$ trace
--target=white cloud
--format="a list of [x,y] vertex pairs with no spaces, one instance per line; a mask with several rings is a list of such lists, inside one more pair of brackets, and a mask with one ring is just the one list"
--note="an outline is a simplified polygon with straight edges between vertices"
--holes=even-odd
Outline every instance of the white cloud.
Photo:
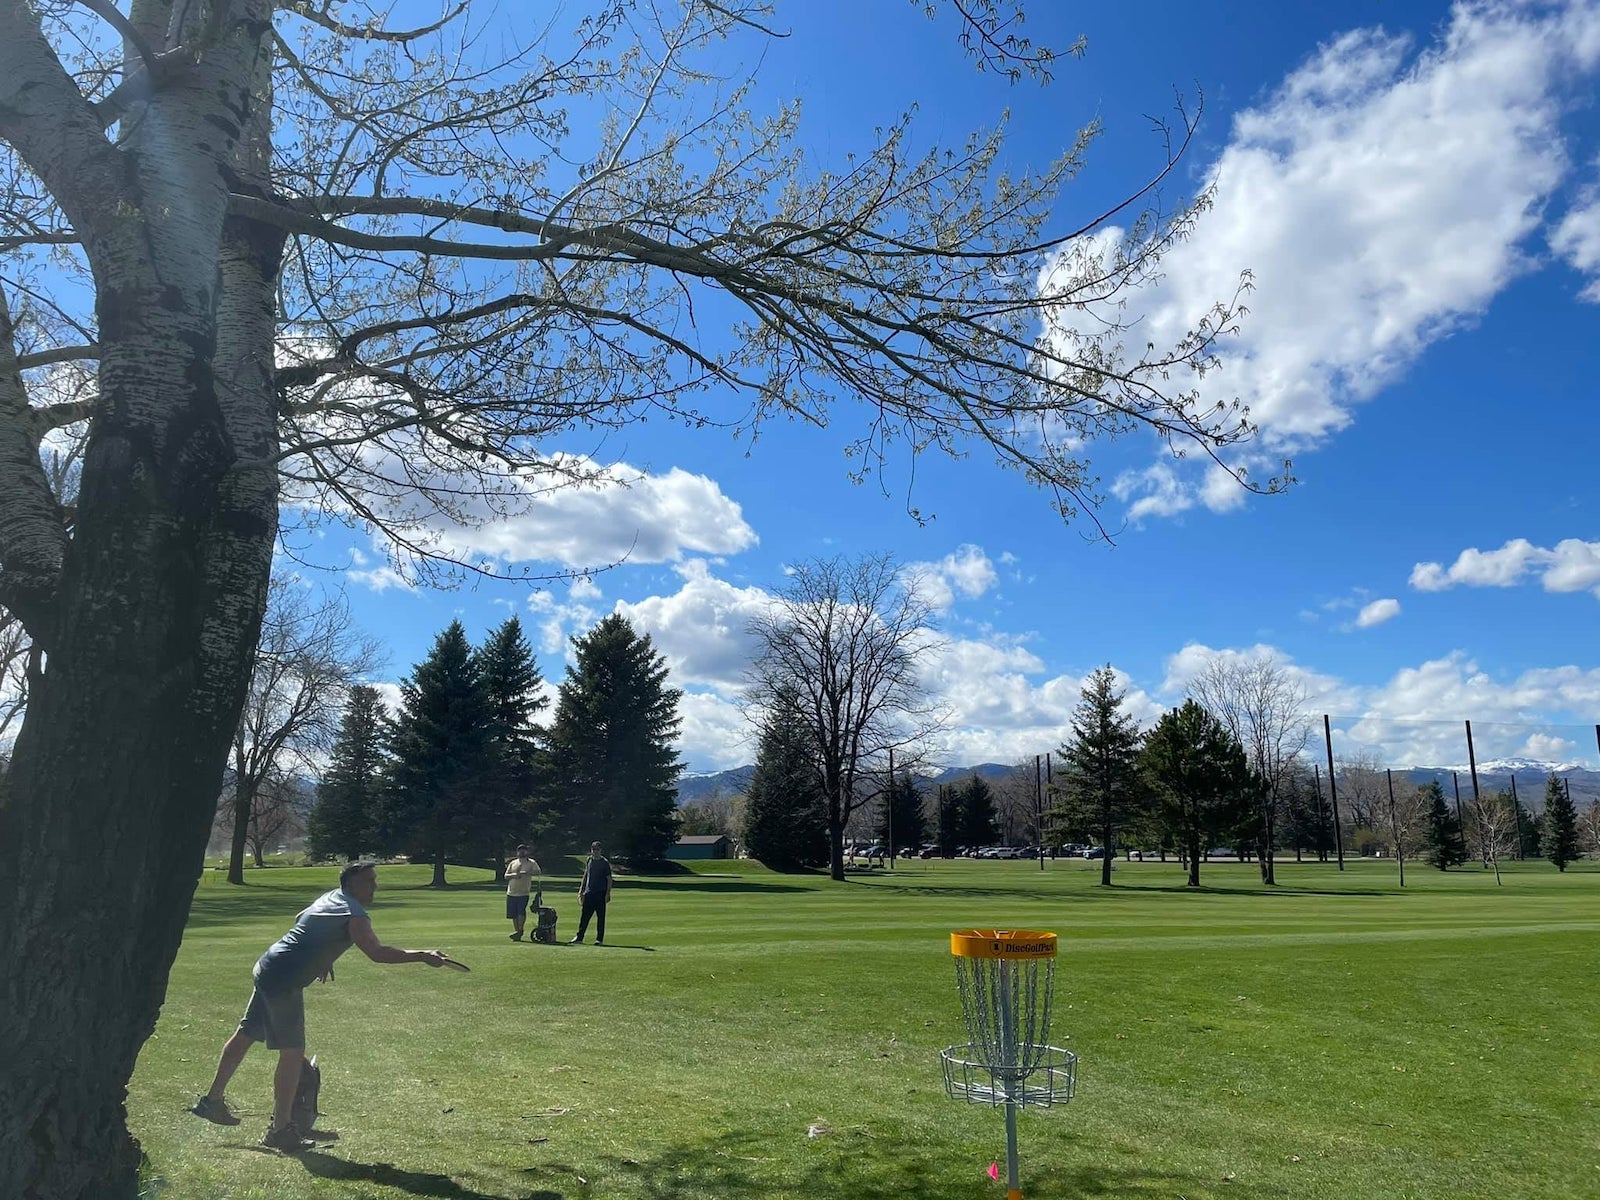
[[970,599],[980,597],[997,583],[998,576],[991,561],[980,546],[966,544],[937,562],[914,562],[906,565],[906,574],[916,580],[920,594],[935,610],[943,612],[952,608],[959,596]]
[[[622,463],[602,464],[581,456],[552,454],[509,474],[495,472],[493,465],[464,460],[450,447],[440,448],[416,431],[403,431],[382,441],[365,441],[358,450],[362,473],[349,481],[385,527],[404,532],[412,543],[435,555],[474,565],[552,564],[559,569],[582,571],[624,562],[642,564],[682,561],[689,554],[735,554],[756,545],[759,539],[743,517],[740,505],[723,493],[716,480],[675,467],[657,475]],[[345,501],[294,475],[297,461],[290,459],[284,485],[285,504],[353,519]],[[325,435],[355,436],[354,432],[330,423]]]
[[1600,710],[1600,669],[1586,670],[1573,666],[1530,669],[1509,680],[1495,679],[1462,651],[1398,671],[1386,683],[1362,692],[1357,704],[1330,710],[1360,715],[1334,718],[1335,755],[1370,747],[1395,766],[1447,766],[1467,762],[1464,721],[1472,720],[1476,756],[1481,763],[1497,758],[1523,757],[1595,760],[1593,754],[1547,753],[1586,727],[1592,738],[1592,725],[1577,725],[1578,717]]
[[415,584],[389,566],[379,566],[369,570],[349,570],[344,573],[344,578],[375,592],[382,593],[392,588],[412,592],[416,590]]
[[772,597],[760,588],[740,588],[713,576],[705,560],[692,559],[675,569],[684,582],[677,592],[667,596],[651,596],[634,603],[620,602],[616,610],[628,618],[638,632],[649,635],[658,651],[665,656],[676,684],[703,684],[731,697],[742,689],[744,670],[755,654],[755,643],[747,631],[751,620],[765,612]]
[[1165,463],[1158,463],[1142,470],[1122,472],[1111,484],[1111,493],[1119,500],[1126,501],[1133,499],[1128,514],[1129,521],[1137,522],[1147,517],[1161,517],[1174,515],[1192,508],[1196,502],[1192,491],[1184,485],[1173,468]]
[[657,476],[620,464],[604,469],[597,483],[562,487],[540,494],[530,494],[522,511],[475,528],[435,526],[435,532],[462,555],[482,555],[503,562],[553,562],[576,570],[621,561],[639,564],[679,561],[689,553],[727,554],[749,549],[759,540],[744,519],[739,505],[724,495],[715,480],[676,468]]
[[1513,587],[1532,574],[1540,571],[1544,591],[1558,593],[1591,590],[1600,598],[1600,541],[1588,542],[1578,539],[1564,539],[1548,550],[1519,537],[1509,541],[1498,550],[1484,551],[1473,548],[1464,549],[1448,569],[1438,562],[1418,562],[1410,574],[1410,585],[1420,591],[1441,591],[1457,586],[1488,587]]
[[[1600,303],[1600,185],[1585,188],[1580,194],[1576,202],[1550,236],[1550,248],[1576,271],[1589,277],[1587,285],[1580,294],[1584,300]],[[1600,169],[1600,160],[1595,166]]]
[[1397,599],[1383,598],[1364,605],[1355,619],[1356,628],[1369,628],[1383,623],[1400,614],[1401,606]]
[[[1232,295],[1242,270],[1254,273],[1241,333],[1220,347],[1223,369],[1196,384],[1204,400],[1242,399],[1261,428],[1260,444],[1231,465],[1261,470],[1277,455],[1316,447],[1351,422],[1354,408],[1402,375],[1428,346],[1476,319],[1507,284],[1536,264],[1523,247],[1542,222],[1544,206],[1570,172],[1559,119],[1570,102],[1594,103],[1583,89],[1600,59],[1600,4],[1580,0],[1557,6],[1485,2],[1457,4],[1437,43],[1417,52],[1408,40],[1377,29],[1354,30],[1323,46],[1264,103],[1236,115],[1229,143],[1208,174],[1216,205],[1160,263],[1160,281],[1133,295],[1120,319],[1138,322],[1137,342],[1171,346],[1217,301]],[[1112,494],[1132,502],[1129,519],[1171,515],[1200,502],[1219,509],[1237,507],[1241,495],[1213,465],[1199,485],[1163,465],[1117,479]],[[1564,252],[1588,262],[1592,215],[1585,209],[1555,239]],[[1115,230],[1104,232],[1091,253],[1114,242]]]
[[[1310,668],[1271,644],[1216,648],[1197,642],[1184,645],[1165,660],[1163,677],[1153,685],[1116,671],[1128,712],[1145,728],[1183,697],[1194,675],[1216,657],[1232,662],[1270,655],[1304,688],[1314,756],[1321,755],[1321,713],[1332,714],[1336,756],[1370,748],[1393,766],[1448,766],[1465,760],[1462,720],[1473,720],[1480,760],[1501,757],[1592,761],[1592,714],[1600,710],[1600,671],[1571,665],[1529,669],[1513,678],[1495,678],[1461,651],[1403,669],[1376,683],[1356,683]],[[745,631],[750,617],[764,610],[769,593],[718,579],[703,560],[690,560],[676,569],[682,584],[675,593],[616,605],[668,658],[674,685],[685,689],[681,753],[693,770],[719,769],[753,761],[755,736],[740,698],[744,668],[754,650]],[[1052,670],[1023,636],[988,633],[933,643],[922,651],[916,666],[932,701],[947,712],[948,723],[931,748],[936,761],[947,765],[1023,761],[1061,746],[1085,679]],[[552,599],[531,606],[551,617],[565,606]]]
[[679,702],[680,727],[679,755],[692,771],[723,770],[753,762],[755,754],[755,735],[742,707],[714,693],[685,691]]

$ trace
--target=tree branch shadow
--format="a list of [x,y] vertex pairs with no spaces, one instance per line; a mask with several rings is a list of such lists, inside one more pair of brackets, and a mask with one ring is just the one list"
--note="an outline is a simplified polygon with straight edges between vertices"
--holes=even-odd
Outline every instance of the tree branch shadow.
[[[365,1182],[393,1189],[420,1197],[430,1197],[436,1200],[509,1200],[507,1196],[481,1192],[458,1183],[447,1175],[412,1171],[387,1163],[365,1163],[314,1151],[308,1151],[296,1157],[308,1173],[319,1178],[343,1182]],[[516,1200],[563,1200],[563,1192],[539,1191],[524,1196],[520,1194]]]

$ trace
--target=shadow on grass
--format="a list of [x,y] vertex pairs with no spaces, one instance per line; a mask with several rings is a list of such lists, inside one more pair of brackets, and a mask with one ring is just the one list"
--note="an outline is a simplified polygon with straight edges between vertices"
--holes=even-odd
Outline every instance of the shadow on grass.
[[1370,888],[1324,889],[1258,885],[1242,887],[1232,886],[1218,886],[1206,883],[1203,878],[1198,887],[1189,887],[1185,883],[1153,884],[1116,883],[1110,888],[1092,894],[1103,895],[1155,892],[1184,894],[1240,895],[1274,897],[1310,896],[1341,897],[1381,897],[1394,895],[1390,891]]
[[[365,1163],[314,1151],[309,1151],[296,1157],[309,1173],[320,1178],[344,1182],[367,1182],[421,1197],[431,1197],[440,1200],[508,1200],[506,1196],[482,1192],[464,1186],[445,1175],[411,1171],[386,1163]],[[519,1195],[516,1200],[563,1200],[563,1192],[539,1191],[528,1195]]]
[[[806,1197],[810,1200],[993,1200],[996,1190],[978,1164],[968,1163],[965,1170],[952,1169],[947,1159],[840,1136],[832,1145],[811,1147],[796,1161],[754,1134],[734,1134],[672,1148],[644,1160],[610,1157],[603,1160],[603,1175],[628,1182],[627,1192],[652,1200],[762,1200],[776,1193]],[[1191,1176],[1108,1164],[1067,1168],[1024,1164],[1024,1190],[1031,1200],[1064,1200],[1081,1197],[1114,1196],[1148,1200],[1204,1192],[1201,1181]],[[1229,1195],[1264,1200],[1271,1193],[1230,1185]],[[590,1182],[603,1195],[607,1180],[602,1178]],[[545,1173],[536,1167],[529,1174]]]
[[771,893],[794,892],[812,892],[816,889],[792,885],[763,882],[749,882],[737,876],[716,877],[710,878],[694,875],[672,880],[644,879],[619,875],[616,880],[617,889],[676,891],[712,891],[724,893],[747,892]]

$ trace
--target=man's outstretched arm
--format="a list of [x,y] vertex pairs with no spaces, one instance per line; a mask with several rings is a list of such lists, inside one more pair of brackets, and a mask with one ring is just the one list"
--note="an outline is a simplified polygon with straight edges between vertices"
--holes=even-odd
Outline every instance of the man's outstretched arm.
[[351,940],[372,961],[384,964],[392,964],[422,962],[434,967],[442,966],[446,956],[441,950],[407,950],[385,945],[378,940],[372,928],[369,917],[351,917],[350,924]]

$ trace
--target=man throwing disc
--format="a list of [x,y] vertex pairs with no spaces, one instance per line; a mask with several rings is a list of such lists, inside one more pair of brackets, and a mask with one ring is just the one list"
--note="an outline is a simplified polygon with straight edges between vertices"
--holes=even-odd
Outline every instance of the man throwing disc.
[[353,943],[374,962],[384,964],[421,962],[438,968],[448,960],[443,951],[404,950],[382,944],[374,934],[367,911],[378,887],[373,863],[348,864],[340,873],[340,884],[299,914],[295,926],[263,953],[253,969],[254,990],[238,1029],[224,1046],[212,1086],[190,1111],[217,1124],[233,1126],[240,1123],[225,1101],[225,1088],[252,1045],[262,1040],[279,1055],[274,1081],[274,1118],[261,1142],[264,1146],[295,1154],[315,1145],[290,1119],[304,1055],[304,990],[313,981],[332,978],[332,965]]

